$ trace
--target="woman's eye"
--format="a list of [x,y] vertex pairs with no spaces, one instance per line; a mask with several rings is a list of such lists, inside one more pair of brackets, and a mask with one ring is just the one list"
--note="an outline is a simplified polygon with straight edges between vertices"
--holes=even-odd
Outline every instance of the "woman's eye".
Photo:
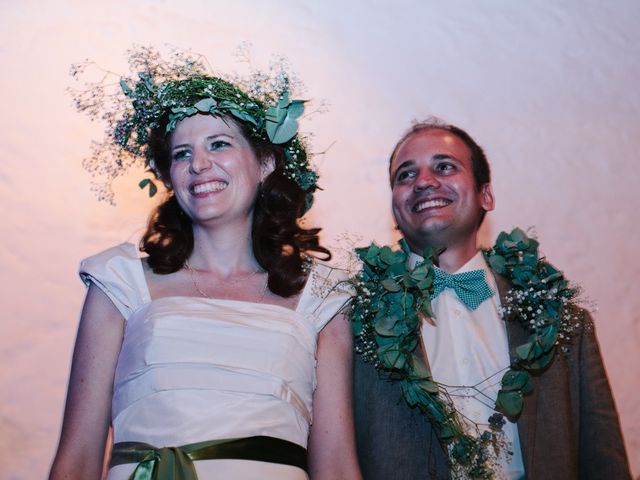
[[210,147],[209,145],[210,150],[216,150],[229,146],[229,143],[221,140],[217,140],[210,143]]
[[173,153],[173,159],[174,161],[178,161],[188,159],[191,157],[191,151],[187,150],[179,150]]

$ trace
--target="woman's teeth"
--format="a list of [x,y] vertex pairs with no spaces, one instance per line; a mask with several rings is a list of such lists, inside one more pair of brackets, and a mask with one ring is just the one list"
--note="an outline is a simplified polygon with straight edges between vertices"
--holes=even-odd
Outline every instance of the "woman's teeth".
[[220,191],[227,187],[227,183],[222,181],[215,181],[199,184],[193,186],[193,193],[197,195],[198,194],[208,193]]

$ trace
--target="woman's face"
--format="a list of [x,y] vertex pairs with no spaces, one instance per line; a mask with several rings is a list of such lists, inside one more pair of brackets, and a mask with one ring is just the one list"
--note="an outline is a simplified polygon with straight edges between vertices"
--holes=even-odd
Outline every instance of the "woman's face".
[[170,147],[171,162],[170,173],[171,182],[177,201],[194,223],[204,224],[233,222],[250,220],[259,184],[271,172],[273,162],[265,162],[261,165],[247,140],[235,122],[206,114],[198,114],[184,119],[178,123],[171,136]]

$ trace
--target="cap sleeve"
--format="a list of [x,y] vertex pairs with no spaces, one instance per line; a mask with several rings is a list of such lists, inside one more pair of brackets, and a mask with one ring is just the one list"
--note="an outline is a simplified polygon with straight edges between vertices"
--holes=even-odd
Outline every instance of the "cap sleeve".
[[299,309],[304,313],[313,317],[313,321],[316,331],[320,331],[326,324],[348,304],[352,296],[350,289],[346,281],[349,277],[347,271],[319,263],[314,263],[305,290],[301,299]]
[[150,298],[141,263],[136,247],[130,243],[124,243],[83,260],[80,265],[79,274],[83,282],[88,286],[92,283],[102,290],[111,300],[126,320],[139,306],[149,302]]

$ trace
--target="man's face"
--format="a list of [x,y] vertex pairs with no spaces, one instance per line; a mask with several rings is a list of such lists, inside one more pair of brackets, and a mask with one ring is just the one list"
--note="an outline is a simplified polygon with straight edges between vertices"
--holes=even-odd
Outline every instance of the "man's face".
[[396,222],[411,247],[419,253],[427,245],[446,248],[465,241],[475,241],[475,235],[479,227],[481,212],[493,210],[494,202],[490,184],[482,185],[478,190],[474,178],[470,150],[462,140],[448,131],[436,129],[418,131],[402,143],[390,167],[392,191],[392,208]]

